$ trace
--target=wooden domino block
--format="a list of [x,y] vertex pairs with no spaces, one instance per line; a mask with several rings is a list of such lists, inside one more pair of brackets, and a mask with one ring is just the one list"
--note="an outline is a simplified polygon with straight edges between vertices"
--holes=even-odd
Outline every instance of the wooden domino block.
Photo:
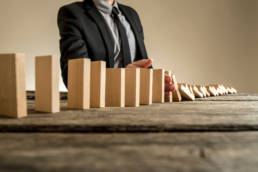
[[214,87],[208,86],[206,86],[207,91],[209,92],[210,96],[217,96],[217,94],[214,89]]
[[194,101],[195,99],[195,97],[192,93],[190,89],[187,84],[180,83],[182,84],[178,84],[181,96],[185,99],[184,100],[190,101]]
[[226,95],[228,95],[228,91],[224,85],[221,86],[221,87],[225,94]]
[[238,92],[235,88],[231,87],[230,88],[230,89],[232,93],[233,94],[237,94]]
[[125,69],[121,68],[110,68],[106,70],[106,106],[109,107],[125,107]]
[[195,95],[193,89],[194,88],[190,85],[187,85],[190,91],[190,92],[194,97]]
[[143,105],[148,105],[152,104],[152,94],[153,78],[153,69],[147,69],[141,68],[140,71],[140,104]]
[[204,86],[203,88],[206,93],[206,97],[210,97],[211,95],[207,88]]
[[212,86],[211,87],[212,91],[215,96],[219,96],[219,94],[216,88]]
[[231,87],[224,87],[228,95],[229,94],[236,94],[237,92],[237,90],[235,88]]
[[80,110],[89,109],[90,105],[90,87],[91,67],[91,63],[90,59],[82,58],[80,59],[69,60],[68,65],[68,108],[71,109],[78,109]]
[[90,98],[90,104],[91,108],[100,108],[105,107],[105,99],[106,75],[106,62],[102,61],[91,62],[91,79]]
[[202,98],[205,96],[201,93],[203,92],[200,92],[197,86],[193,86],[193,91],[196,98]]
[[55,113],[60,111],[60,106],[59,85],[59,59],[55,56],[50,56],[52,55],[48,56],[40,56],[36,57],[35,62],[35,77],[36,75],[35,82],[35,111],[42,112],[51,113]]
[[201,93],[202,93],[204,98],[208,97],[206,93],[205,87],[203,86],[197,85],[197,87]]
[[193,102],[195,99],[195,95],[193,89],[193,87],[191,85],[187,84],[185,84],[186,89],[188,89],[190,93],[192,98],[193,98]]
[[23,54],[0,54],[0,84],[1,82],[0,91],[0,115],[3,116],[14,118],[21,118],[27,116],[27,102],[26,98],[25,77],[25,55]]
[[213,87],[215,90],[217,94],[217,96],[221,96],[225,94],[224,93],[223,90],[219,87],[217,88]]
[[[173,102],[173,96],[172,92],[172,91],[168,93],[170,93],[169,97],[165,97],[165,102]],[[165,71],[165,72],[171,79],[171,84],[172,82],[172,72],[170,71]]]
[[206,93],[203,86],[197,85],[196,87],[198,90],[203,96],[203,98],[207,97],[206,94]]
[[203,94],[205,98],[209,96],[208,95],[205,87],[204,86],[200,86],[202,87],[200,88],[202,92],[202,94]]
[[206,89],[209,94],[209,96],[214,96],[212,92],[211,93],[211,89],[210,86],[205,86]]
[[216,92],[217,96],[220,95],[224,95],[224,91],[222,89],[221,85],[217,84],[211,84],[210,87],[212,87],[213,91]]
[[234,94],[232,89],[229,87],[226,88],[228,92],[228,94]]
[[140,103],[140,68],[126,68],[125,71],[125,106],[128,107],[138,107]]
[[220,95],[221,96],[226,95],[226,94],[222,87],[220,86],[217,88],[215,88],[219,96]]
[[223,90],[225,96],[226,95],[228,94],[228,92],[224,85],[221,85],[221,89]]
[[228,93],[227,89],[223,86],[225,85],[220,84],[222,85],[213,85],[219,92],[221,95],[227,95]]
[[165,71],[162,69],[154,69],[153,72],[153,103],[164,103],[165,85]]
[[172,94],[173,100],[174,102],[178,102],[182,101],[182,97],[180,93],[180,92],[176,78],[176,76],[174,75],[172,75],[172,83],[175,87],[175,90]]

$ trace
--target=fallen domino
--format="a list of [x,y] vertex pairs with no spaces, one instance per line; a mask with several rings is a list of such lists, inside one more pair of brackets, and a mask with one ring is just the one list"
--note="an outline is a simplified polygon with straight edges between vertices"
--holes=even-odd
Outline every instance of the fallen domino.
[[194,101],[195,99],[195,97],[191,92],[187,84],[183,83],[181,83],[180,85],[179,83],[179,88],[181,96],[186,100],[190,101]]

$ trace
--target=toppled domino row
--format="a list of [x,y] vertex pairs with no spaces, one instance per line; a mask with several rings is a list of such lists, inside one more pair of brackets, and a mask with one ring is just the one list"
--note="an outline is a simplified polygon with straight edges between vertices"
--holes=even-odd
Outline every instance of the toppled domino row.
[[236,94],[237,92],[237,90],[235,88],[231,87],[225,87],[224,85],[220,84],[214,84],[206,86],[196,85],[190,85],[183,83],[179,83],[178,85],[178,89],[181,95],[184,100],[193,101],[196,99],[194,98],[202,98],[220,96],[231,94]]

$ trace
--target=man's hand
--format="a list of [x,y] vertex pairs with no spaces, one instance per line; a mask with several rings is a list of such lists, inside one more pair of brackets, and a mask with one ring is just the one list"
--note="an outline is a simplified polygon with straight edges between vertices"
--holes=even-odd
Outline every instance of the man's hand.
[[172,78],[167,74],[165,74],[165,97],[168,98],[169,98],[169,96],[173,93],[171,92],[175,92],[176,91],[175,87],[176,86],[172,84]]
[[[127,68],[149,68],[152,64],[153,60],[149,59],[142,59],[144,60],[140,60],[128,65]],[[169,75],[165,74],[165,97],[168,98],[172,94],[170,93],[175,91],[175,87],[172,83],[172,79]]]
[[142,59],[144,60],[140,60],[128,65],[127,68],[149,68],[152,64],[153,60],[151,59]]

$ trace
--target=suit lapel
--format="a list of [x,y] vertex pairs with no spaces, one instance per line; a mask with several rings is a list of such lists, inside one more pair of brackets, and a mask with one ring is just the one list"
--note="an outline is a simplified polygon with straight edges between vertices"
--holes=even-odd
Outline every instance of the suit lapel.
[[141,60],[139,59],[143,58],[147,58],[147,55],[144,43],[142,39],[140,38],[137,27],[137,24],[130,14],[130,12],[123,6],[119,4],[119,8],[122,12],[126,18],[128,22],[129,22],[132,29],[135,35],[137,44],[138,46],[141,57],[141,58],[137,57],[136,58],[135,60]]
[[101,34],[104,41],[107,52],[108,53],[108,57],[107,58],[108,62],[107,64],[109,68],[113,68],[114,66],[114,41],[109,31],[109,29],[103,17],[100,13],[95,6],[92,1],[88,0],[85,0],[84,4],[85,2],[86,11],[91,17],[95,22]]

